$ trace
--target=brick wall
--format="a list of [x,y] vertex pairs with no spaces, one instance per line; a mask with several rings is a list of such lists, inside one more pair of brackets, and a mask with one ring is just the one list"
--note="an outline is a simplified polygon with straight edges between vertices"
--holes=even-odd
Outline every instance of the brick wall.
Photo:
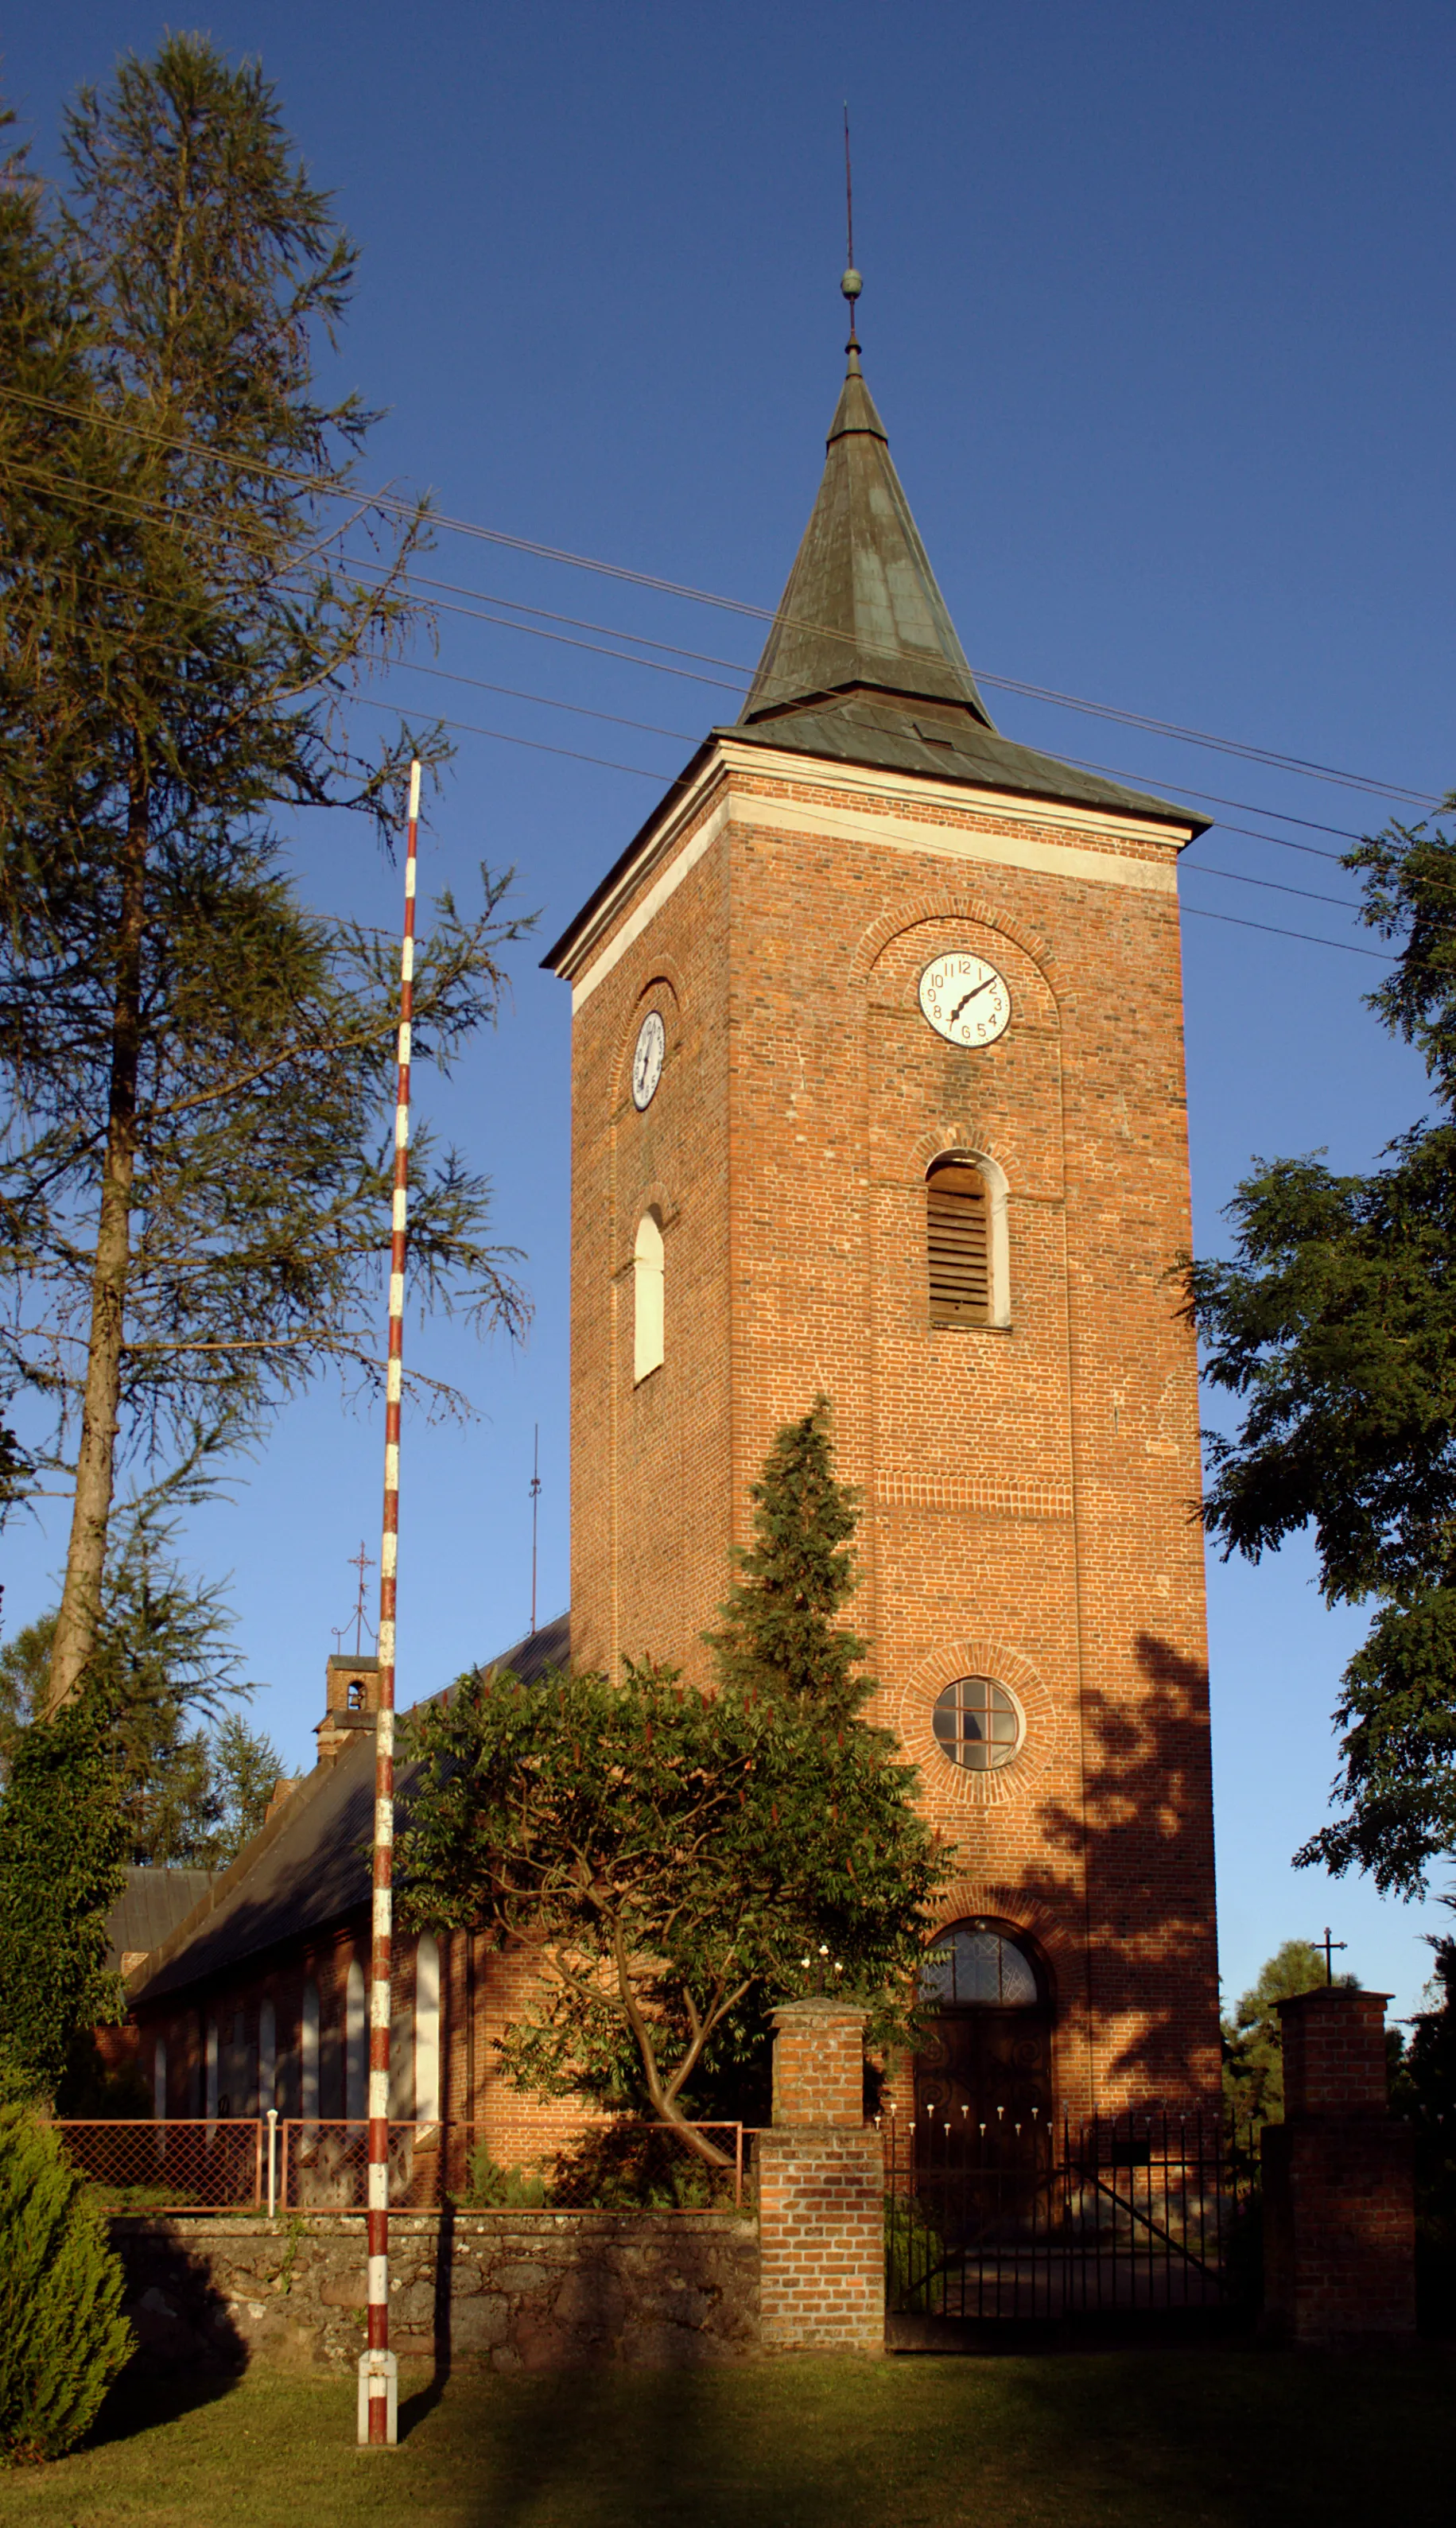
[[1279,2005],[1286,2121],[1329,2114],[1385,2116],[1388,2111],[1388,2083],[1383,2013],[1388,1995],[1331,1985]]
[[1285,2069],[1285,2122],[1263,2133],[1265,2317],[1270,2329],[1309,2342],[1343,2336],[1405,2336],[1415,2329],[1415,2238],[1412,2135],[1409,2127],[1388,2116],[1382,1996],[1333,1986],[1279,2003]]
[[781,2007],[774,2013],[773,2082],[773,2122],[775,2127],[839,2126],[859,2130],[863,2124],[863,2013],[835,2002],[808,2000]]
[[[590,1662],[650,1651],[700,1677],[732,1549],[750,1536],[750,1490],[775,1429],[825,1389],[834,1403],[840,1470],[864,1496],[856,1625],[872,1637],[882,1718],[920,1767],[924,1806],[956,1849],[956,1914],[996,1914],[1034,1937],[1056,1996],[1054,2095],[1073,2113],[1150,2098],[1190,2105],[1218,2092],[1217,1979],[1201,1537],[1188,1515],[1199,1485],[1195,1350],[1167,1273],[1190,1241],[1174,849],[1167,832],[1103,816],[986,802],[964,789],[736,752],[727,744],[666,853],[630,888],[573,974],[573,1656]],[[931,1329],[924,1256],[924,1173],[934,1156],[959,1146],[984,1155],[1006,1178],[1011,1323]],[[972,1053],[934,1036],[915,1005],[919,972],[953,942],[989,957],[1011,984],[1014,1022],[997,1044]],[[974,1775],[945,1762],[930,1727],[941,1685],[969,1671],[996,1675],[1022,1708],[1025,1741],[1004,1770]],[[664,1222],[667,1357],[650,1378],[633,1383],[630,1262],[637,1222],[650,1204]],[[644,1012],[663,1011],[669,1053],[656,1098],[638,1115],[627,1069]]]
[[862,2104],[864,2012],[839,2001],[808,1999],[774,2011],[773,2129],[755,2136],[754,2158],[759,2209],[761,2341],[766,2352],[832,2351],[877,2355],[884,2350],[884,2179],[880,2135],[864,2126]]

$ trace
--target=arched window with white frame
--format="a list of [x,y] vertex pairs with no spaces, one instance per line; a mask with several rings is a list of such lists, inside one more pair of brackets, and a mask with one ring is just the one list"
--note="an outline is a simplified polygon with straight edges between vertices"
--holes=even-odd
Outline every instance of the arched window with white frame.
[[316,2125],[319,2114],[320,1998],[317,1983],[310,1979],[303,1986],[300,2022],[300,2070],[301,2114],[305,2125]]
[[441,1964],[439,1944],[433,1934],[422,1935],[416,1952],[415,2020],[415,2119],[418,2124],[434,2125],[440,2118],[441,2021]]
[[634,1383],[639,1383],[664,1363],[665,1297],[664,1243],[660,1222],[654,1210],[648,1210],[639,1223],[634,1251]]
[[361,1962],[356,1958],[349,1963],[345,1987],[345,2116],[348,2121],[363,2121],[368,2114],[368,2051],[365,1978]]
[[260,2001],[258,2019],[258,2049],[257,2113],[264,2117],[276,2105],[277,2054],[276,2007],[273,1998],[266,1996]]

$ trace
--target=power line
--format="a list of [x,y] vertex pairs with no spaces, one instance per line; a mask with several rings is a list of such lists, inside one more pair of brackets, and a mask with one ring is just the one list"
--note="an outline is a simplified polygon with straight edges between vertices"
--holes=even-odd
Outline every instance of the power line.
[[1400,963],[1399,959],[1385,953],[1364,948],[1354,943],[1333,941],[1322,936],[1257,922],[1247,918],[1215,912],[1201,907],[1184,906],[1179,909],[1183,918],[1208,919],[1255,929],[1269,934],[1297,940],[1392,964]]
[[[383,489],[369,494],[347,485],[323,483],[305,472],[230,452],[107,413],[109,424],[146,441],[216,463],[233,464],[245,473],[289,484],[316,499],[348,500],[395,516],[547,560],[755,620],[844,641],[854,637],[835,627],[814,624],[681,583],[430,509],[425,501],[406,501]],[[1437,795],[1205,731],[982,669],[983,681],[1000,689],[1316,779],[1430,807],[1441,805]],[[80,415],[85,408],[11,388],[0,390],[16,400],[65,414]]]
[[[476,724],[442,718],[439,725],[458,732],[477,735],[595,766],[616,770],[663,783],[662,772],[600,758]],[[1186,917],[1222,921],[1275,935],[1394,964],[1400,959],[1351,943],[1332,941],[1323,936],[1182,904],[1180,914]],[[372,708],[387,710],[391,707],[367,696],[355,698]],[[684,786],[683,776],[665,783],[668,790]],[[1231,872],[1209,870],[1202,873],[1233,877]],[[1273,885],[1270,881],[1246,880],[1255,884]],[[1276,891],[1301,893],[1305,891],[1281,888]],[[1200,873],[1196,864],[1191,873]]]
[[1361,910],[1359,904],[1352,900],[1290,886],[1277,881],[1267,880],[1241,872],[1233,872],[1203,862],[1190,862],[1185,860],[1180,865],[1179,874],[1207,874],[1232,882],[1292,895],[1310,901],[1329,905],[1358,916]]

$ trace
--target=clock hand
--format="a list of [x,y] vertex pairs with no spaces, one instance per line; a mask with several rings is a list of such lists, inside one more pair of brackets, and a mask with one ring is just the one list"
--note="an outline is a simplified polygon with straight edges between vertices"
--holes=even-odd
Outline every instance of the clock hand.
[[997,978],[994,974],[988,976],[964,995],[951,1015],[950,1024],[954,1024],[967,1004],[994,983]]

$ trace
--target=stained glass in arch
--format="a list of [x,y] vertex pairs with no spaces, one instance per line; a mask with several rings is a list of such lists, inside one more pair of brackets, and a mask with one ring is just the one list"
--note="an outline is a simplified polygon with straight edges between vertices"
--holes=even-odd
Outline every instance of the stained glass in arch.
[[944,2008],[978,2006],[1036,2008],[1042,1997],[1036,1970],[1025,1948],[1013,1935],[987,1922],[963,1922],[951,1926],[929,1948],[921,1977],[921,1999]]

